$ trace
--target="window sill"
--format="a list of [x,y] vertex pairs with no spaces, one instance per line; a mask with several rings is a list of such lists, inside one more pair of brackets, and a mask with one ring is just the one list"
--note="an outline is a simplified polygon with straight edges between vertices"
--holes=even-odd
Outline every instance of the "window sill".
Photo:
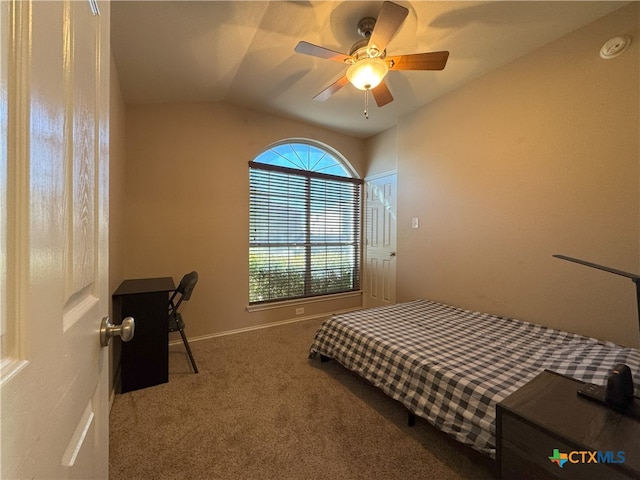
[[324,302],[346,298],[361,296],[363,292],[361,290],[350,292],[327,295],[291,300],[286,300],[277,302],[254,305],[249,305],[245,308],[248,312],[252,312],[268,310],[281,308],[308,304],[313,303]]

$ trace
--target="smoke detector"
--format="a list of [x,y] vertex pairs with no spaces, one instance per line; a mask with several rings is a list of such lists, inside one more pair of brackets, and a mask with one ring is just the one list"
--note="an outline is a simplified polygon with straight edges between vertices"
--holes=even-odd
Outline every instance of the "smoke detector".
[[606,42],[602,47],[600,51],[600,57],[606,60],[614,58],[619,55],[623,53],[627,48],[631,42],[631,38],[627,35],[623,35],[612,38]]

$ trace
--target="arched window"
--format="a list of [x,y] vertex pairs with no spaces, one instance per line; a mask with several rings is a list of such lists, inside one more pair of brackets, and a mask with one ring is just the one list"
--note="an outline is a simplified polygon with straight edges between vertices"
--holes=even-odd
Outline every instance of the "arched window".
[[360,290],[360,256],[361,180],[353,176],[347,163],[339,159],[337,154],[322,146],[301,141],[275,144],[249,162],[250,178],[250,191],[249,304],[256,304]]

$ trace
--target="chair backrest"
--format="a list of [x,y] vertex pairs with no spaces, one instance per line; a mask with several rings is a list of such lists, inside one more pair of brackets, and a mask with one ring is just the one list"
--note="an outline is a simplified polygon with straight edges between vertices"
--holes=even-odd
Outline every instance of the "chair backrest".
[[[173,293],[169,301],[169,313],[172,314],[176,312],[183,301],[188,301],[198,281],[198,274],[195,270],[183,276],[183,277],[176,289]],[[180,297],[176,303],[175,299],[179,293]]]

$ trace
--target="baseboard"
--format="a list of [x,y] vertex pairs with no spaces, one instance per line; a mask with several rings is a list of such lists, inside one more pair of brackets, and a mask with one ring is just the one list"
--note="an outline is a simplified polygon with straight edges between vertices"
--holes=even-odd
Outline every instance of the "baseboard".
[[[267,328],[315,319],[328,318],[333,315],[351,312],[352,311],[360,310],[362,307],[355,307],[334,312],[294,318],[265,324],[241,328],[194,337],[188,337],[189,342],[191,343],[203,340],[242,333]],[[169,345],[175,345],[182,344],[182,340],[180,339],[169,341]]]

